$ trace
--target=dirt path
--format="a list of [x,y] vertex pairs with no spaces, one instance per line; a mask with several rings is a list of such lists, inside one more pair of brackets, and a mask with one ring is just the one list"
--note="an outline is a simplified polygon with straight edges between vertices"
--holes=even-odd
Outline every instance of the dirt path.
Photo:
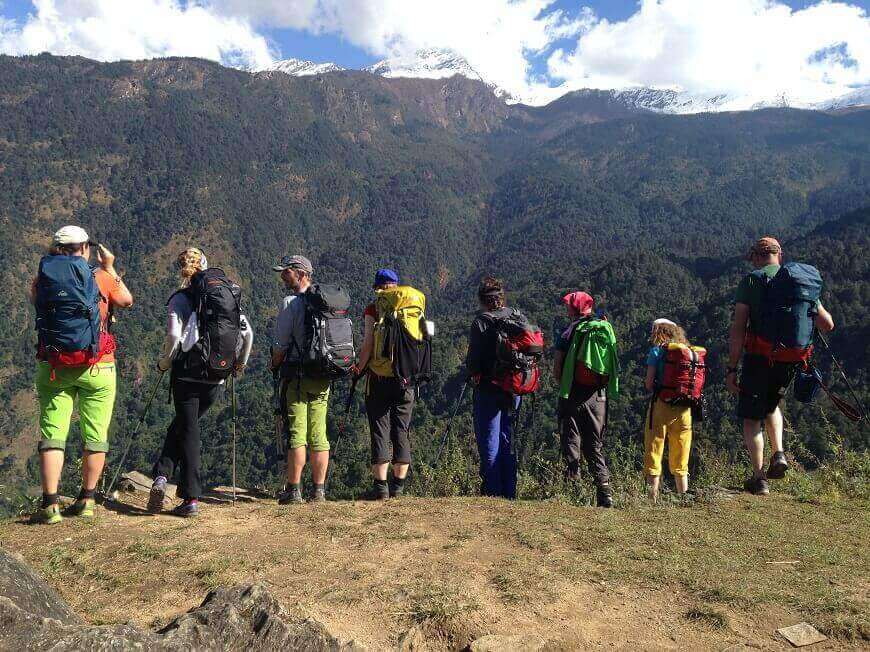
[[[323,622],[334,634],[377,649],[396,644],[400,635],[416,624],[436,647],[456,647],[485,634],[539,634],[556,648],[650,650],[790,649],[774,630],[815,616],[762,582],[777,572],[797,582],[817,582],[842,609],[832,620],[853,617],[859,624],[866,609],[866,551],[862,550],[862,530],[845,527],[841,543],[828,550],[855,565],[818,578],[806,550],[793,566],[809,565],[806,577],[748,556],[758,547],[744,539],[768,513],[745,513],[754,506],[742,500],[723,506],[604,512],[552,503],[508,503],[486,499],[403,500],[280,507],[269,501],[205,506],[198,520],[142,515],[143,499],[124,498],[132,507],[123,513],[102,509],[93,524],[68,518],[59,526],[45,527],[9,522],[0,525],[0,542],[31,562],[85,618],[94,623],[129,621],[146,626],[159,625],[199,603],[211,587],[260,580],[289,608],[297,606]],[[813,648],[819,650],[861,645],[840,636]],[[677,521],[694,533],[685,551],[680,549]],[[703,536],[704,524],[719,530],[722,540]],[[745,576],[733,575],[740,562],[745,546]],[[728,590],[741,583],[754,588],[747,594]],[[776,528],[766,536],[782,536]]]

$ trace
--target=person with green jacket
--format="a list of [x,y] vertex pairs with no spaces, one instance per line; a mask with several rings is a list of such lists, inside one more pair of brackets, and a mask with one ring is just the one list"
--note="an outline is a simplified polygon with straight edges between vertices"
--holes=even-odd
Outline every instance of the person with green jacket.
[[580,479],[580,463],[584,457],[596,485],[596,504],[607,509],[613,505],[610,475],[603,452],[604,434],[606,430],[608,396],[616,396],[619,390],[616,339],[612,326],[606,319],[594,316],[594,299],[586,292],[572,292],[562,298],[572,322],[556,338],[553,377],[559,388],[559,403],[558,412],[562,455],[566,462],[566,478],[572,482]]

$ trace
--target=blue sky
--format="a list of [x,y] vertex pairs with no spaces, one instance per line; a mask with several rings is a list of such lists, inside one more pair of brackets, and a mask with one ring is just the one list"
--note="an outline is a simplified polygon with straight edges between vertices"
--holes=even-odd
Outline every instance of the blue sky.
[[411,58],[417,49],[432,47],[452,50],[465,58],[484,79],[521,99],[553,97],[577,88],[667,87],[698,95],[737,94],[767,99],[785,94],[809,103],[831,98],[870,84],[870,0],[643,0],[457,0],[0,0],[0,53],[78,55],[104,61],[188,55],[215,60],[227,65],[257,70],[269,67],[277,59],[294,57],[359,69],[386,57]]
[[[303,30],[267,28],[260,30],[285,59],[290,57],[320,62],[329,60],[347,68],[359,68],[369,65],[382,57],[350,43],[342,36],[330,34],[314,35]],[[589,7],[599,16],[612,22],[625,20],[638,10],[638,0],[593,0],[589,1],[567,0],[558,0],[552,5],[551,10],[562,10],[570,14],[576,13],[580,7]],[[34,4],[29,0],[0,0],[0,16],[17,21],[24,21],[28,14],[34,12]],[[782,2],[793,9],[801,9],[813,4],[818,0],[786,0]],[[538,73],[542,71],[546,61],[546,54],[533,58],[533,70]],[[850,4],[860,6],[870,13],[870,0],[850,0]],[[555,42],[549,50],[569,45],[570,39]],[[134,2],[137,0],[115,0],[119,2]]]

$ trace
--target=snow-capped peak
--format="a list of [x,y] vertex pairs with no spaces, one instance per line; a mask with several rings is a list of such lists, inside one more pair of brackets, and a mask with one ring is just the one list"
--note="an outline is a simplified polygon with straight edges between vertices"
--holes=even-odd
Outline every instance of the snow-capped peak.
[[429,48],[418,50],[413,56],[405,57],[393,57],[382,60],[363,69],[367,72],[384,77],[430,78],[434,79],[450,77],[457,74],[474,80],[485,81],[477,71],[473,69],[466,59],[450,49]]
[[333,63],[318,63],[306,60],[292,58],[288,58],[274,63],[261,70],[261,72],[270,71],[277,71],[285,73],[292,76],[302,76],[313,75],[344,70],[345,69]]

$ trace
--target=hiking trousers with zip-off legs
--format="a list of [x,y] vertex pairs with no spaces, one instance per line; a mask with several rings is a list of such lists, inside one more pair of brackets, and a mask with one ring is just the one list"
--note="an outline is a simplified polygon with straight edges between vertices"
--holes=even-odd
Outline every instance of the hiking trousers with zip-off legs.
[[481,491],[483,495],[496,496],[512,499],[516,498],[517,472],[517,457],[512,451],[513,427],[513,416],[519,405],[521,399],[494,387],[481,386],[475,389],[473,401],[474,426],[480,461]]
[[570,480],[580,479],[580,469],[584,456],[589,472],[598,486],[608,483],[611,477],[603,454],[604,435],[607,423],[607,399],[606,388],[599,389],[574,384],[568,398],[559,400],[560,437],[562,454],[566,464],[566,477]]

